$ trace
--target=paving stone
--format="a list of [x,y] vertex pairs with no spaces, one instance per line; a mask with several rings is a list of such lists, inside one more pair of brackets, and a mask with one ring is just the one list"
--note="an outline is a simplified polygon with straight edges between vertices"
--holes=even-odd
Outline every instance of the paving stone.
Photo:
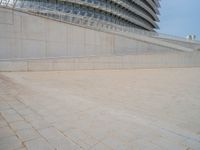
[[118,138],[112,137],[108,137],[100,142],[102,142],[102,143],[115,150],[128,150],[128,146],[122,141]]
[[1,114],[1,110],[0,113],[0,121],[5,119],[3,117]]
[[0,128],[3,127],[7,126],[7,125],[6,121],[2,120],[0,120]]
[[8,127],[1,127],[0,130],[0,138],[8,137],[14,135],[14,132]]
[[18,130],[16,133],[22,141],[26,141],[34,139],[40,137],[39,133],[34,130],[33,128],[28,128],[30,129]]
[[16,114],[7,114],[3,115],[7,122],[11,122],[20,121],[24,120],[20,115]]
[[90,149],[92,146],[87,144],[83,141],[79,139],[75,139],[77,140],[71,140],[74,142],[78,145],[81,149],[86,150]]
[[35,140],[28,141],[24,143],[28,149],[29,150],[55,150],[49,143],[42,138],[37,138],[39,139],[33,139]]
[[77,126],[74,122],[70,121],[72,122],[68,121],[62,121],[60,122],[61,121],[53,123],[52,124],[53,126],[63,132],[67,131],[71,129],[73,129],[78,127],[80,126]]
[[66,150],[64,149],[69,150],[77,150],[82,148],[70,140],[63,136],[58,136],[60,137],[56,137],[48,139],[48,142],[55,148],[57,149],[55,150]]
[[11,106],[14,110],[18,111],[22,109],[25,109],[27,106],[22,103],[17,104],[11,105]]
[[8,109],[10,109],[10,107],[7,103],[3,102],[0,102],[0,111]]
[[16,97],[11,97],[11,100],[7,101],[7,102],[10,106],[19,105],[23,105],[23,103],[21,103],[18,99],[17,101]]
[[17,150],[28,150],[25,148],[21,148],[19,149],[14,149]]
[[3,115],[7,115],[16,114],[16,111],[14,109],[10,108],[10,109],[1,110],[1,114]]
[[114,150],[110,148],[104,144],[100,143],[97,144],[90,148],[90,150]]
[[[130,150],[134,149],[139,150],[171,150],[169,149],[165,149],[164,147],[160,147],[159,145],[151,143],[151,141],[148,141],[144,139],[139,139],[141,140],[137,140],[131,143],[129,144],[131,145],[127,145],[125,146],[129,147]],[[175,148],[174,150],[176,150]]]
[[46,128],[44,129],[38,130],[41,135],[47,139],[50,139],[51,138],[63,136],[63,134],[57,130],[57,129],[53,127],[48,127],[50,128]]
[[11,136],[4,138],[0,138],[0,150],[13,150],[18,149],[23,147],[23,146],[20,140],[15,136]]
[[189,149],[200,150],[200,141],[195,141],[188,139],[186,140],[184,140],[183,143],[187,148],[187,149],[191,150]]
[[78,145],[82,146],[82,147],[87,149],[97,144],[99,141],[98,141],[94,138],[88,135],[82,131],[78,129],[72,129],[67,131],[64,133],[64,134],[72,140],[77,143],[78,143]]
[[12,128],[12,129],[16,131],[19,130],[32,128],[31,124],[28,123],[24,121],[16,121],[18,122],[14,122],[10,123],[10,125]]
[[24,108],[17,110],[18,113],[23,116],[28,115],[30,115],[34,113],[31,109],[26,107],[27,108]]
[[[152,143],[159,146],[164,150],[166,150],[164,149],[168,150],[172,149],[179,150],[187,149],[187,148],[184,144],[179,142],[175,139],[167,140],[163,138],[160,138],[155,140],[151,139],[151,143]],[[133,147],[135,146],[133,145],[140,145],[137,143],[132,145],[134,146]]]
[[[10,101],[16,100],[15,96],[14,98],[13,95],[8,94],[7,92],[9,88],[7,86],[6,89],[2,89],[5,90],[1,95],[0,93],[2,100],[3,98],[3,101],[9,104]],[[0,91],[1,93],[1,89]]]
[[30,122],[33,127],[39,130],[40,129],[42,129],[52,127],[52,125],[48,122],[45,120],[39,119],[41,120],[31,120]]
[[18,114],[17,113],[15,110],[11,109],[6,109],[8,110],[5,110],[1,112],[3,117],[9,122],[11,122],[23,120],[23,118]]
[[[18,84],[23,85],[21,89],[14,89],[18,86],[10,87],[6,81],[0,88],[0,93],[4,91],[0,97],[0,105],[3,103],[0,113],[0,124],[5,129],[0,131],[1,140],[13,137],[17,133],[17,137],[22,143],[25,139],[25,145],[30,149],[62,149],[66,150],[75,149],[105,150],[109,149],[116,150],[169,150],[173,149],[178,150],[200,150],[199,136],[200,130],[199,126],[200,122],[199,96],[200,74],[200,68],[185,68],[183,69],[177,68],[175,69],[159,69],[111,71],[111,70],[94,71],[44,72],[33,72],[21,73],[17,72],[1,73],[13,80],[13,84]],[[23,104],[16,99],[16,95],[7,95],[4,93],[15,93],[12,88],[18,92],[17,98],[23,101]],[[28,125],[24,122],[30,123],[33,129]],[[24,120],[19,120],[18,115]],[[4,123],[9,121],[10,125]],[[17,147],[15,150],[24,147]]]
[[37,120],[43,120],[43,118],[39,115],[35,113],[31,113],[33,114],[28,114],[23,116],[25,120],[30,121],[28,122],[33,122]]

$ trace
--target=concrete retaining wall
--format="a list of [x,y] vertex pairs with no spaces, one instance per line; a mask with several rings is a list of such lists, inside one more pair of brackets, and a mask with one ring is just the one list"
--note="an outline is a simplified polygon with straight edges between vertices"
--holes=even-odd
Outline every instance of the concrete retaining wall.
[[146,68],[159,68],[182,67],[200,67],[200,52],[189,52],[185,53],[169,54],[162,55],[164,54],[142,55],[134,55],[112,56],[100,56],[90,57],[70,58],[54,59],[34,60],[2,61],[0,61],[0,71],[53,71],[70,70],[93,69],[123,69]]
[[94,56],[98,56],[116,54],[124,54],[147,53],[151,53],[160,52],[158,53],[174,52],[178,50],[184,50],[184,47],[180,47],[179,45],[170,44],[163,41],[143,36],[135,35],[125,37],[121,35],[89,29],[56,21],[12,10],[4,8],[0,8],[0,59],[10,59],[23,58],[27,59],[34,58],[64,57]]
[[158,38],[161,40],[172,43],[184,46],[184,47],[191,48],[195,50],[199,50],[200,48],[200,42],[189,40],[188,41],[180,40],[165,38]]
[[193,50],[174,44],[168,43],[164,41],[140,35],[131,35],[112,33],[88,29],[83,27],[68,24],[24,13],[3,8],[0,8],[0,71],[29,71],[62,70],[96,69],[118,69],[145,68],[168,67],[196,67],[200,66],[200,52],[183,52],[186,51],[191,51]]

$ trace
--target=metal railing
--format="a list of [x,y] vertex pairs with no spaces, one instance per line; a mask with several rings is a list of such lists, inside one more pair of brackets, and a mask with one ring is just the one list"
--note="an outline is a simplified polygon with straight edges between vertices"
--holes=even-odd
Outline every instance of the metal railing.
[[65,8],[58,4],[47,3],[38,1],[37,0],[33,2],[24,0],[0,0],[0,6],[28,13],[32,13],[32,14],[41,16],[60,21],[85,27],[108,32],[111,32],[127,36],[133,36],[133,34],[144,35],[153,38],[171,39],[186,42],[188,42],[200,44],[200,41],[188,40],[188,39],[170,35],[158,33],[156,32],[143,30],[131,27],[124,26],[116,24],[111,22],[105,21],[99,18],[91,17],[93,16],[89,17],[87,15],[83,15],[79,12],[78,11],[75,15],[74,13],[68,10],[65,11]]

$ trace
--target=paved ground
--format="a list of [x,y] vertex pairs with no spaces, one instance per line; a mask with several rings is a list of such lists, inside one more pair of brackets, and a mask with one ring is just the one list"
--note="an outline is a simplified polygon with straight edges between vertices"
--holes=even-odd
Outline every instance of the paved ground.
[[107,71],[79,71],[57,72],[13,73],[0,73],[0,150],[14,149],[19,150],[50,150],[54,149],[59,150],[85,149],[98,150],[200,150],[200,68],[187,68],[183,69],[169,69],[135,70]]

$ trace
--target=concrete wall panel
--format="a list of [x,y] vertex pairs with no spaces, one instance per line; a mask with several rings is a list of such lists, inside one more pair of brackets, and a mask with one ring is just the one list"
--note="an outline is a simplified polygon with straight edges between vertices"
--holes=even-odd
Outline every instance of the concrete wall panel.
[[[0,11],[1,17],[0,19],[2,23],[0,23],[0,37],[5,38],[11,38],[18,37],[19,33],[21,33],[21,17],[20,15],[16,15],[12,10],[2,9],[0,7]],[[5,11],[10,14],[9,15],[5,15],[5,14],[1,12],[4,11]],[[10,20],[11,18],[11,14],[12,16],[12,23],[5,20],[8,20],[6,19]]]
[[58,42],[60,43],[56,42],[46,42],[46,49],[48,49],[48,51],[46,51],[46,57],[62,57],[67,56],[67,46],[65,42]]
[[0,24],[13,24],[13,12],[9,10],[5,9],[0,9]]
[[45,20],[40,18],[36,16],[33,16],[29,17],[31,16],[27,14],[23,14],[22,17],[22,25],[21,23],[22,27],[22,32],[29,33],[39,33],[37,34],[43,33],[45,32],[45,28],[46,28],[45,24]]
[[11,42],[11,39],[6,39],[0,38],[0,44],[1,42],[0,47],[0,59],[9,59],[10,57]]
[[46,31],[46,36],[46,40],[52,42],[65,42],[67,41],[67,37],[66,36],[67,32],[66,25],[63,23],[59,23],[59,24],[56,22],[55,21],[53,22],[50,20],[45,20],[45,26],[46,30],[44,28],[44,31]]
[[19,36],[18,34],[19,38],[33,40],[37,40],[44,41],[45,39],[46,29],[45,20],[37,17],[36,16],[30,17],[30,15],[24,14],[22,14],[21,19],[21,32]]
[[70,25],[68,26],[67,27],[68,32],[67,36],[68,38],[66,39],[70,42],[69,43],[84,45],[87,37],[85,35],[85,30],[86,29],[75,26]]
[[44,58],[46,57],[45,46],[46,48],[45,43],[46,42],[34,40],[22,40],[21,58]]
[[85,44],[84,46],[80,44],[70,43],[69,46],[68,55],[66,55],[70,57],[74,57],[83,56],[87,54],[87,52],[85,50]]
[[20,39],[16,38],[10,38],[10,56],[8,56],[14,59],[15,58],[20,58],[21,56],[22,45],[22,41]]
[[95,39],[96,41],[95,36],[95,31],[94,30],[86,29],[85,30],[85,44],[95,44]]
[[13,38],[0,38],[0,59],[13,59],[21,57],[21,40]]

